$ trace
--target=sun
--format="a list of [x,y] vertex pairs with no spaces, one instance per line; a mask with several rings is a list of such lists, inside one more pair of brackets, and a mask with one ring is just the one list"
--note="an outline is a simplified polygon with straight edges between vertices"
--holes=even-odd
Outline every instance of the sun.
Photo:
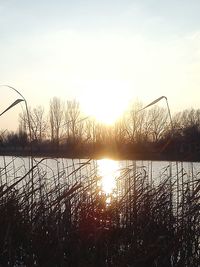
[[86,83],[84,87],[84,93],[81,94],[80,100],[80,104],[83,112],[87,115],[95,119],[99,122],[109,125],[113,124],[116,120],[120,118],[128,107],[130,99],[130,89],[126,82],[118,81],[112,81],[94,81]]

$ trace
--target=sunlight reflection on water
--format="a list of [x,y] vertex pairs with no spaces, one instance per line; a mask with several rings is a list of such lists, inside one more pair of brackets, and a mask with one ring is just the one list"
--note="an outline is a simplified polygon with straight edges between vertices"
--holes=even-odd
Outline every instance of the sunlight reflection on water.
[[[117,181],[116,180],[119,176],[120,175],[119,166],[119,162],[109,159],[102,159],[97,161],[98,172],[101,178],[100,185],[102,189],[103,193],[104,193],[107,195],[108,195],[112,194],[117,185]],[[107,200],[108,202],[110,198],[107,198]]]

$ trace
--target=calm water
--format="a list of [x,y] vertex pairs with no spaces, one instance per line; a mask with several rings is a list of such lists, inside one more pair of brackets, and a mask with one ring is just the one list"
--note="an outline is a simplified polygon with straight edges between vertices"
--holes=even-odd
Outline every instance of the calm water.
[[[75,181],[80,181],[85,178],[86,180],[95,175],[101,177],[100,185],[105,193],[110,194],[115,187],[117,178],[127,169],[137,172],[144,172],[148,177],[149,181],[155,183],[169,176],[177,178],[180,176],[185,179],[189,179],[194,176],[197,177],[200,171],[200,163],[186,162],[177,162],[155,161],[117,161],[106,159],[89,161],[85,159],[66,159],[62,158],[58,159],[45,159],[39,165],[38,163],[42,158],[33,158],[33,165],[38,165],[35,169],[39,175],[45,179],[49,179],[49,184],[55,176],[59,177],[59,183],[63,184],[67,181],[69,184]],[[8,186],[15,180],[19,179],[28,172],[30,164],[30,159],[27,157],[13,157],[8,156],[4,157],[0,156],[0,173],[1,183],[6,182]],[[24,181],[24,182],[28,181],[29,177],[27,176]]]

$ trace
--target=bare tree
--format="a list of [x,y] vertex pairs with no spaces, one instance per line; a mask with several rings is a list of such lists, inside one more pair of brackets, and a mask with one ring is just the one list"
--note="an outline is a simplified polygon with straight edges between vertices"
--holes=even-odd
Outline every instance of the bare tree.
[[155,106],[149,110],[148,113],[149,136],[151,136],[153,142],[157,142],[163,135],[167,129],[168,127],[168,114],[167,110],[158,106]]
[[55,97],[51,100],[50,101],[49,120],[50,124],[50,128],[51,140],[56,143],[59,144],[60,137],[62,133],[63,128],[64,116],[64,105],[62,101],[59,98]]
[[180,138],[179,139],[180,141],[183,137],[188,140],[188,142],[197,142],[198,138],[199,138],[200,128],[200,111],[198,108],[197,110],[193,109],[187,109],[174,115],[173,119],[174,131],[176,132],[176,136]]
[[[38,107],[31,109],[33,108],[29,107],[29,118],[27,116],[27,112],[25,111],[19,114],[19,132],[26,133],[28,133],[29,129],[29,125],[30,127],[32,140],[39,142],[40,142],[46,137],[47,129],[47,121],[45,116],[44,109],[42,106],[36,106]],[[29,123],[28,118],[30,121]]]
[[175,115],[173,118],[174,124],[181,128],[184,128],[194,126],[194,125],[200,127],[200,111],[198,108],[197,110],[193,109],[187,109],[183,111],[176,114]]
[[124,117],[122,118],[115,123],[114,128],[114,134],[115,142],[118,144],[122,144],[126,143],[128,138],[125,119]]
[[85,139],[86,142],[93,143],[93,145],[96,141],[96,123],[95,119],[91,118],[87,118],[84,123],[84,131],[83,135]]
[[77,140],[78,139],[82,139],[83,135],[83,121],[84,121],[81,115],[79,104],[76,100],[71,100],[73,101],[67,101],[67,108],[65,114],[65,123],[67,131],[67,138],[71,138],[74,144]]
[[135,102],[130,109],[130,110],[125,119],[125,122],[126,126],[125,126],[128,137],[128,139],[131,143],[135,142],[139,142],[143,140],[146,127],[146,111],[144,110],[141,111],[142,107],[143,107],[142,103],[138,102]]

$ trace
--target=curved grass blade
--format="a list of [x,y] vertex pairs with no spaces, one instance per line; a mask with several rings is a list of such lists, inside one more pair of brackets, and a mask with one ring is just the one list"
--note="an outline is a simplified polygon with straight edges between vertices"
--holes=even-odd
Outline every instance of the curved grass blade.
[[19,103],[25,100],[22,99],[18,99],[15,101],[7,108],[1,113],[0,112],[0,116],[1,116],[5,113],[10,109],[12,108]]
[[167,99],[165,96],[162,96],[158,98],[146,106],[139,111],[141,111],[155,104],[160,101],[160,100],[164,98]]

